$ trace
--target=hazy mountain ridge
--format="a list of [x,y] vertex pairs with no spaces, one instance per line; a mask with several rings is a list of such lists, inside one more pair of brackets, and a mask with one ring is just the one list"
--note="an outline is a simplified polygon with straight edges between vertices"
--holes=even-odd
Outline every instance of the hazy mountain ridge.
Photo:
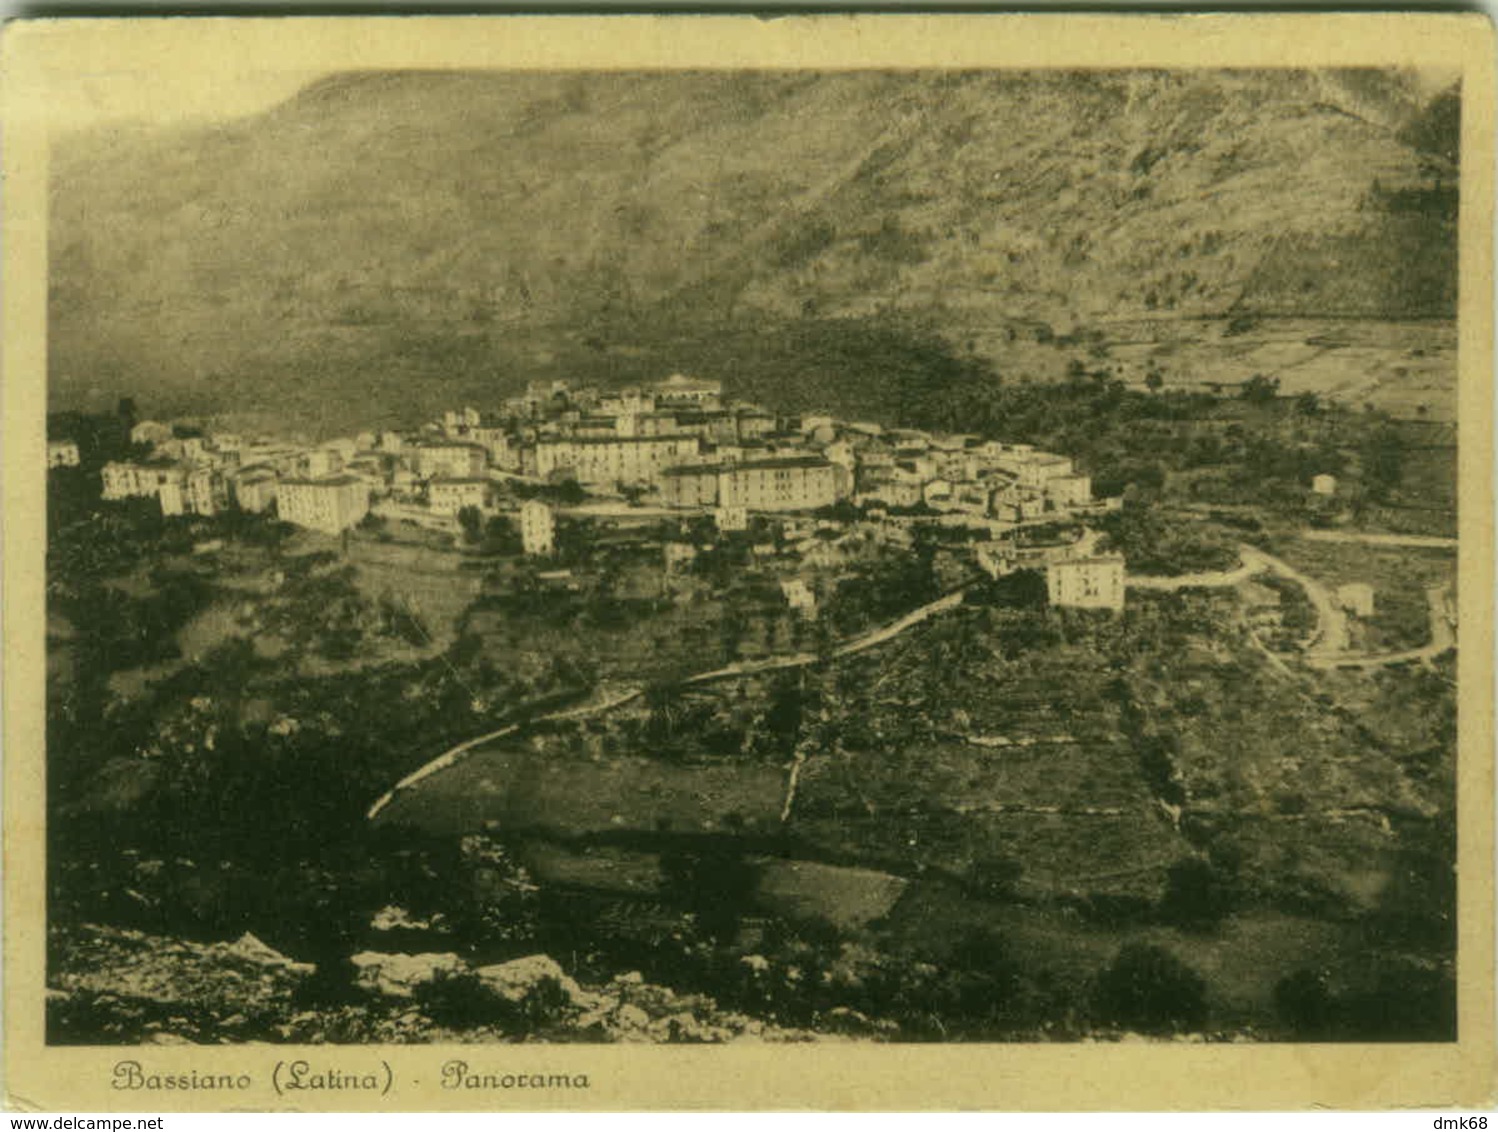
[[159,406],[244,408],[282,399],[351,419],[376,420],[413,396],[423,403],[479,388],[507,389],[577,348],[615,365],[684,328],[910,312],[1000,363],[1015,324],[1092,325],[1123,319],[1274,315],[1397,318],[1451,317],[1455,293],[1455,193],[1449,123],[1411,80],[1390,72],[1282,73],[934,73],[555,75],[412,73],[339,76],[321,81],[264,115],[212,128],[73,139],[53,156],[51,367],[54,403],[106,402],[126,389]]

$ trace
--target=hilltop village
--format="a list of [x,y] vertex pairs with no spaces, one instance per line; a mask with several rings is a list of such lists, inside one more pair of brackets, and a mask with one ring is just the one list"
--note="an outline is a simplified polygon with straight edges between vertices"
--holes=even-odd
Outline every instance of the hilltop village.
[[[1051,605],[1119,610],[1124,600],[1124,557],[1101,551],[1085,520],[1121,507],[1120,499],[1094,500],[1091,481],[1069,457],[977,435],[952,435],[836,419],[828,414],[779,415],[758,405],[725,400],[720,382],[677,375],[651,385],[612,392],[555,382],[535,383],[491,413],[463,407],[414,431],[365,432],[309,445],[143,420],[130,431],[140,457],[107,463],[102,470],[103,499],[155,498],[164,516],[211,515],[231,507],[250,513],[271,513],[301,528],[336,536],[360,524],[398,521],[452,533],[498,518],[515,524],[526,556],[554,556],[558,515],[619,525],[670,518],[703,518],[724,534],[751,532],[767,539],[753,548],[761,557],[788,552],[812,570],[839,556],[839,543],[856,537],[909,546],[914,519],[974,531],[970,564],[994,579],[1025,569],[1044,570]],[[786,602],[804,614],[816,615],[816,587],[793,573],[780,582]],[[77,445],[58,439],[49,446],[50,466],[77,464]],[[697,546],[667,542],[668,569],[692,558]]]

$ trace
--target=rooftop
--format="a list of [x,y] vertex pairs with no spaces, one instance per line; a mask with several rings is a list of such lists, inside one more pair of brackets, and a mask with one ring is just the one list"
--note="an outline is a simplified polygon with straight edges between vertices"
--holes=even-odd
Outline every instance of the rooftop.
[[420,442],[415,446],[421,449],[435,450],[444,449],[463,449],[485,451],[483,446],[472,442],[460,440],[433,440]]
[[808,455],[804,456],[773,457],[737,462],[721,462],[693,465],[684,465],[667,469],[661,474],[680,476],[699,474],[713,474],[738,470],[770,470],[795,468],[832,467],[831,463],[821,456]]
[[283,486],[297,486],[326,487],[333,488],[361,484],[365,483],[360,477],[346,474],[341,474],[332,476],[317,478],[290,478],[280,481]]
[[668,392],[689,391],[720,391],[722,387],[722,382],[693,377],[677,373],[661,381],[653,384],[650,388]]
[[660,436],[618,436],[596,437],[544,437],[538,439],[537,445],[595,445],[618,444],[655,444],[678,443],[685,441],[695,441],[696,437],[689,434],[677,434]]
[[1061,558],[1054,561],[1053,566],[1118,565],[1122,566],[1125,562],[1123,554],[1113,554],[1099,554],[1081,557],[1069,558]]

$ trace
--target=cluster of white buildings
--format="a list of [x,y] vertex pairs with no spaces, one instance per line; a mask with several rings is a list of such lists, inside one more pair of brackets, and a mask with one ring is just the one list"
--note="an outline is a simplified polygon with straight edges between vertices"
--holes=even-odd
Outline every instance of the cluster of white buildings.
[[63,467],[77,467],[80,463],[80,452],[76,442],[68,439],[49,440],[47,448],[47,465],[49,469]]
[[[564,382],[533,383],[493,413],[459,408],[417,430],[370,432],[308,445],[218,431],[204,434],[148,420],[134,426],[132,442],[150,447],[149,458],[104,466],[103,498],[155,497],[165,515],[212,514],[230,505],[255,513],[274,509],[281,519],[315,530],[338,534],[372,513],[452,530],[464,509],[496,514],[505,481],[555,485],[572,481],[596,494],[624,493],[644,504],[711,514],[722,531],[744,531],[752,515],[806,512],[847,501],[877,515],[911,508],[985,526],[997,541],[979,545],[979,564],[993,574],[1020,567],[1000,553],[1006,531],[1097,513],[1118,501],[1094,501],[1090,480],[1064,456],[984,438],[841,421],[828,414],[779,415],[724,397],[721,383],[676,375],[651,385],[614,391],[572,387]],[[1117,608],[1122,602],[1122,559],[1072,551],[1045,561],[1054,603]],[[548,555],[556,544],[552,508],[531,500],[516,514],[527,553]],[[77,449],[50,445],[49,464],[77,463]]]
[[274,508],[282,519],[310,528],[336,533],[358,522],[368,511],[373,467],[359,464],[357,443],[339,440],[312,448],[264,438],[252,440],[225,431],[201,435],[153,421],[143,421],[132,428],[132,444],[150,446],[150,454],[141,460],[109,462],[101,471],[103,499],[112,500],[140,497],[156,498],[164,516],[212,515],[232,505],[257,514]]
[[551,482],[570,480],[604,493],[630,487],[665,506],[737,513],[809,511],[845,500],[876,508],[918,508],[1017,525],[1099,510],[1107,505],[1093,500],[1090,478],[1077,472],[1068,457],[976,437],[839,421],[828,414],[776,415],[757,405],[725,402],[720,383],[676,375],[655,385],[612,392],[572,388],[563,382],[535,383],[492,419],[471,408],[446,412],[439,426],[446,445],[469,444],[487,454],[490,469]]
[[1076,541],[1059,541],[1027,546],[1007,537],[974,544],[976,565],[995,580],[1026,569],[1043,573],[1046,581],[1048,600],[1051,605],[1078,608],[1122,610],[1125,597],[1125,559],[1122,554],[1099,551],[1100,536],[1095,532],[1085,530]]

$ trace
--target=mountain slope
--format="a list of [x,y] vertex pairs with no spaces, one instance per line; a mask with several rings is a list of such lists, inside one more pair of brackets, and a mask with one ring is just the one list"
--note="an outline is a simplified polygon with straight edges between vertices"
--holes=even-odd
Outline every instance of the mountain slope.
[[1451,316],[1455,294],[1454,187],[1448,128],[1411,79],[1389,72],[538,74],[404,72],[330,77],[266,114],[212,128],[79,137],[60,146],[53,159],[51,373],[54,403],[105,402],[128,390],[163,411],[283,405],[318,426],[376,423],[462,397],[499,393],[540,372],[586,370],[591,378],[628,377],[677,339],[812,319],[908,312],[1001,362],[1013,327],[1242,314],[1391,318]]

